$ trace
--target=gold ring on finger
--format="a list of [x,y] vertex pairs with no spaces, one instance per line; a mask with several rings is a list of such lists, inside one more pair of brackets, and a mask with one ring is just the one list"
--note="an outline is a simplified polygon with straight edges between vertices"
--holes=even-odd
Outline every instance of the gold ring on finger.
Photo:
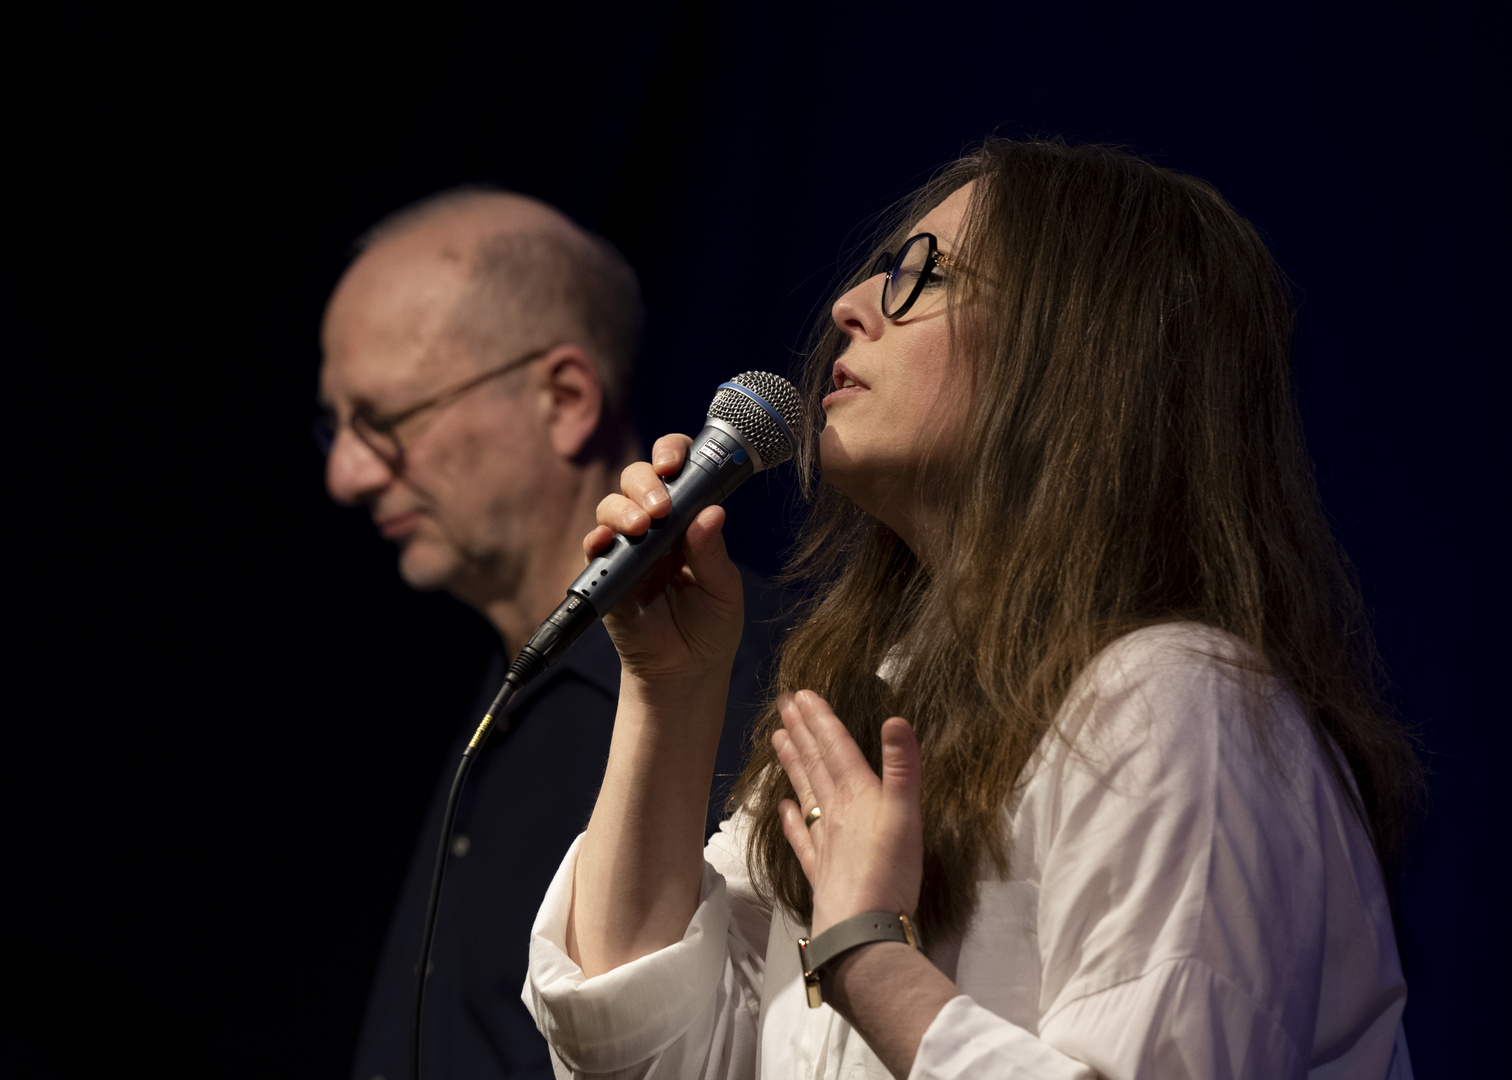
[[822,817],[820,807],[815,806],[804,816],[804,823],[806,828],[810,827]]

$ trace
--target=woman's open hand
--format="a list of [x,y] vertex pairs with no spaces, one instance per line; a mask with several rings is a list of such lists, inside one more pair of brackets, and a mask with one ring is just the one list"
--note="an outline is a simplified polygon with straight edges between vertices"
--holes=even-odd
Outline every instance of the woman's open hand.
[[[871,911],[915,913],[922,877],[922,829],[920,803],[920,752],[909,723],[898,716],[888,719],[882,727],[882,773],[879,779],[831,707],[818,694],[805,690],[778,700],[783,729],[774,733],[772,743],[802,805],[783,799],[779,808],[785,833],[815,894],[811,936],[849,917]],[[805,815],[817,805],[822,815],[810,826],[804,826]]]
[[[716,505],[702,511],[688,528],[681,543],[619,603],[604,621],[619,652],[626,676],[652,684],[677,685],[706,678],[727,679],[743,626],[743,595],[739,572],[729,560],[721,534],[725,511]],[[651,462],[637,462],[624,469],[621,479],[622,494],[605,496],[596,509],[597,526],[584,538],[584,555],[591,560],[610,546],[616,534],[643,535],[655,519],[667,516],[672,507],[663,478],[679,472],[692,440],[681,434],[664,436],[653,445]]]

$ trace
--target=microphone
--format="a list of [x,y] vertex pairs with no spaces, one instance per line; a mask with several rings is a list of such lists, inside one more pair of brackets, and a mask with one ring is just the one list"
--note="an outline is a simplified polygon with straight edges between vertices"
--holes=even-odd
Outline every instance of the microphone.
[[617,535],[607,551],[593,560],[569,588],[563,603],[539,626],[515,660],[506,679],[520,688],[544,672],[592,623],[611,610],[676,543],[703,508],[720,503],[751,475],[787,461],[797,449],[793,432],[801,415],[800,397],[789,381],[768,372],[746,372],[720,385],[708,411],[706,425],[692,441],[680,472],[663,480],[671,500],[671,510],[640,536]]

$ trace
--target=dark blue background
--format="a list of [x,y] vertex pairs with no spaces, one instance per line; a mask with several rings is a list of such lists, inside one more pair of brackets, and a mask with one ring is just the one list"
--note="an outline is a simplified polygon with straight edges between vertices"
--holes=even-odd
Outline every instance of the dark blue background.
[[[80,8],[15,28],[10,51],[12,196],[6,274],[12,332],[9,481],[17,702],[4,757],[4,943],[13,973],[4,992],[0,1051],[45,1073],[151,1060],[160,1075],[331,1076],[345,1072],[370,972],[425,799],[489,641],[487,628],[448,598],[408,593],[363,515],[329,505],[308,433],[321,309],[356,233],[394,207],[458,181],[497,181],[552,201],[619,244],[644,277],[652,321],[635,402],[645,435],[695,426],[717,380],[747,368],[787,369],[877,212],[985,133],[1046,133],[1120,142],[1215,183],[1268,237],[1301,302],[1296,383],[1326,503],[1364,582],[1401,713],[1422,732],[1433,798],[1399,894],[1399,932],[1411,989],[1406,1023],[1419,1077],[1484,1074],[1505,1009],[1504,785],[1507,712],[1491,681],[1505,666],[1502,403],[1505,344],[1505,35],[1484,4],[1396,10],[1374,5],[689,4],[463,7],[396,12],[250,8],[189,17]],[[756,568],[775,569],[795,514],[786,483],[753,483],[732,506],[731,547]]]

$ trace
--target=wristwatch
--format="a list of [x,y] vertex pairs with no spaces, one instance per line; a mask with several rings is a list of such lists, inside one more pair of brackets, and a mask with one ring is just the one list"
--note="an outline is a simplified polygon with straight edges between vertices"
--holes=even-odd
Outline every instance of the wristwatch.
[[866,912],[839,922],[813,939],[799,938],[797,942],[808,1006],[815,1009],[822,1004],[821,978],[825,969],[851,950],[871,943],[893,941],[905,943],[918,950],[920,946],[910,918],[904,913]]

